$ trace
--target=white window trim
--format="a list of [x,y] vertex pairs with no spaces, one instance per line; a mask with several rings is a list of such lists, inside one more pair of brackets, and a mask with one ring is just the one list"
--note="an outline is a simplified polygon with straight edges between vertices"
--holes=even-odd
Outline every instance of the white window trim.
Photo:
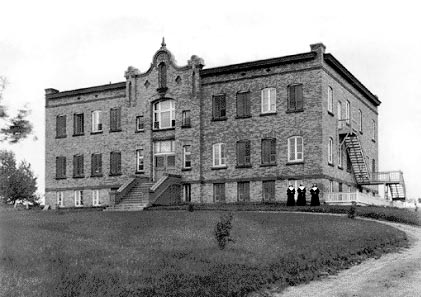
[[358,119],[359,131],[362,132],[363,130],[363,117],[362,112],[359,108],[358,113]]
[[338,120],[342,120],[342,102],[340,101],[338,101],[337,112],[337,114]]
[[343,151],[342,146],[338,146],[338,167],[341,167],[342,169],[343,165]]
[[345,106],[345,111],[346,123],[349,124],[350,124],[351,119],[350,118],[350,104],[349,100],[347,100]]
[[92,111],[91,115],[92,121],[92,132],[102,132],[103,130],[101,118],[101,111],[97,110],[93,111]]
[[218,143],[213,145],[212,156],[213,154],[213,167],[226,167],[226,159],[225,144],[223,143]]
[[329,180],[329,191],[332,192],[333,192],[333,181],[331,180]]
[[330,86],[328,86],[328,103],[327,101],[328,105],[327,108],[328,112],[333,113],[333,88]]
[[[183,168],[187,169],[191,169],[192,168],[191,163],[191,145],[184,145],[183,148]],[[190,166],[186,166],[186,156],[190,156]],[[188,152],[186,151],[186,147],[189,147],[190,148],[190,152]]]
[[[144,120],[144,116],[136,116],[136,131],[144,131]],[[142,121],[143,127],[143,128],[139,128],[139,123],[141,123]]]
[[58,206],[59,207],[63,207],[64,205],[64,192],[62,191],[58,191],[60,192],[56,192],[56,202]]
[[329,139],[328,146],[328,162],[329,164],[333,164],[333,138],[330,137]]
[[376,141],[376,121],[374,120],[372,120],[372,140]]
[[[268,88],[266,88],[262,89],[261,94],[261,112],[262,114],[269,113],[275,113],[276,111],[276,88],[270,87]],[[264,110],[264,102],[266,101],[267,110]],[[264,95],[266,91],[268,95],[266,98]],[[273,103],[272,101],[271,99],[273,99]],[[273,91],[273,95],[272,93]]]
[[74,192],[75,206],[78,207],[82,207],[83,205],[83,192],[80,190],[78,190]]
[[[172,128],[176,126],[172,124],[175,119],[175,101],[171,99],[168,100],[166,100],[158,102],[154,104],[154,122],[158,122],[158,129],[162,129]],[[161,115],[164,112],[170,112],[170,119],[169,126],[162,126]],[[161,107],[162,103],[167,101],[171,102],[170,103],[170,107],[168,109],[164,109],[164,111]],[[154,129],[157,129],[157,128],[154,127]]]
[[95,206],[99,206],[100,204],[99,194],[99,190],[92,190],[92,205]]
[[[136,150],[136,172],[144,172],[144,152],[143,148],[140,148]],[[143,169],[139,169],[140,164],[142,164]],[[142,154],[139,153],[142,152]]]
[[[304,160],[304,144],[303,137],[301,136],[293,136],[289,138],[288,139],[288,144],[287,142],[288,148],[288,162],[290,163],[299,162],[303,162]],[[291,159],[291,146],[290,141],[291,143],[292,139],[294,139],[294,159]],[[298,150],[298,139],[300,139],[302,144],[302,148],[301,152],[299,151]],[[302,158],[298,158],[298,154],[301,153]]]

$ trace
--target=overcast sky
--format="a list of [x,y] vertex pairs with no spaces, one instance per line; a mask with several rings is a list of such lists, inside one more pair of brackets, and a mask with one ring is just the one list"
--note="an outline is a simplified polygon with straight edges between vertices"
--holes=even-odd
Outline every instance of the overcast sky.
[[419,71],[421,67],[420,10],[415,1],[263,1],[103,1],[14,1],[0,0],[0,74],[7,77],[9,85],[3,97],[12,110],[28,104],[32,110],[31,119],[35,126],[36,142],[31,138],[15,146],[0,145],[15,151],[19,159],[25,159],[31,163],[39,179],[40,192],[44,192],[44,89],[52,87],[61,91],[123,81],[125,71],[129,65],[139,68],[142,72],[148,69],[154,53],[159,49],[162,36],[166,38],[167,48],[172,51],[179,65],[184,65],[193,53],[205,59],[206,67],[210,67],[306,52],[310,51],[309,44],[323,42],[328,50],[382,101],[379,111],[379,170],[403,170],[409,197],[421,197],[421,150],[420,146],[421,116],[421,76]]

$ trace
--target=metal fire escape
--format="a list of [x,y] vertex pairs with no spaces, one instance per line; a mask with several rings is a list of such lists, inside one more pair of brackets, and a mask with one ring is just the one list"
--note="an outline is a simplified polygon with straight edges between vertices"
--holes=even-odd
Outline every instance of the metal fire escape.
[[341,120],[338,120],[338,133],[341,147],[343,147],[348,155],[351,165],[353,174],[357,184],[361,186],[366,185],[366,186],[373,185],[383,185],[388,189],[392,200],[405,200],[406,196],[404,179],[402,171],[376,172],[370,172],[366,163],[365,154],[358,136],[359,134],[356,129],[352,128],[355,123],[348,119]]

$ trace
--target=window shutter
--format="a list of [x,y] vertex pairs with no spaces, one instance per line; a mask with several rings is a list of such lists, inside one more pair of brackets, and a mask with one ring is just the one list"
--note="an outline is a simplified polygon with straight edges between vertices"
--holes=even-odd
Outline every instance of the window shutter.
[[303,108],[303,90],[302,85],[299,85],[295,86],[295,98],[296,110],[302,110]]
[[288,110],[294,110],[296,109],[295,94],[295,86],[289,86],[289,91]]
[[225,117],[226,115],[226,106],[225,95],[220,97],[220,117]]
[[245,145],[245,160],[244,158],[245,165],[249,165],[251,162],[250,158],[251,152],[251,148],[250,141],[246,141],[244,145]]
[[245,112],[244,112],[246,116],[249,116],[250,114],[250,93],[248,92],[246,93],[244,93],[244,106]]
[[116,130],[120,130],[121,128],[121,108],[117,108],[116,111]]
[[270,142],[270,163],[276,163],[276,139],[271,139]]
[[75,156],[77,155],[73,156],[73,175],[74,177],[77,176],[78,171],[77,168],[77,156]]
[[238,93],[237,96],[237,116],[240,117],[244,116],[244,100],[243,93]]

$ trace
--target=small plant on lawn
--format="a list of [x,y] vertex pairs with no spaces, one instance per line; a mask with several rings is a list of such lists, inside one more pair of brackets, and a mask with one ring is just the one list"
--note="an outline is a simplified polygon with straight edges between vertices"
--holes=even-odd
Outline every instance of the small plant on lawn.
[[214,234],[218,244],[218,247],[222,250],[224,249],[228,241],[234,242],[234,240],[230,237],[230,233],[232,228],[232,222],[233,216],[231,212],[227,214],[221,215],[220,219],[217,223],[215,227]]
[[194,207],[193,204],[189,203],[187,207],[187,209],[189,212],[193,212],[194,211]]
[[352,202],[352,204],[347,213],[348,217],[348,218],[353,219],[355,218],[356,214],[356,207],[354,202]]

